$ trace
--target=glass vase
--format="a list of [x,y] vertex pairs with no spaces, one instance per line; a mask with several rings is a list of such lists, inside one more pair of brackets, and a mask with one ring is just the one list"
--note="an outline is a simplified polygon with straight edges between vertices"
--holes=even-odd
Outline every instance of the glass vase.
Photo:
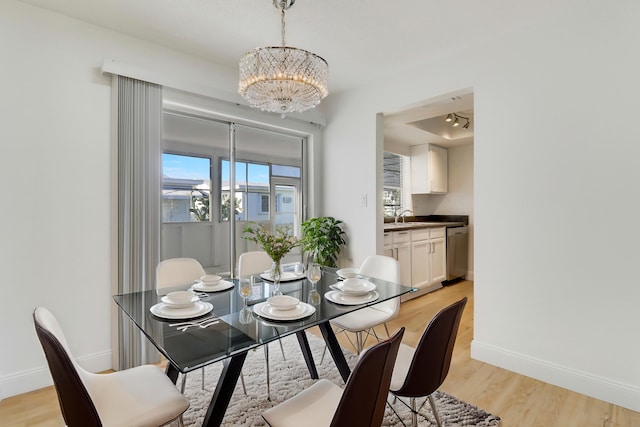
[[279,286],[280,288],[280,282],[282,274],[281,265],[281,260],[274,260],[271,267],[270,276],[273,281],[274,285],[273,295],[280,295]]

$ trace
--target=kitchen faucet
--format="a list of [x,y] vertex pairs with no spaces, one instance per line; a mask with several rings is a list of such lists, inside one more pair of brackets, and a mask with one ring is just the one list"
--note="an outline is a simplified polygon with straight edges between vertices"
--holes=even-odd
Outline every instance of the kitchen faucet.
[[402,223],[405,223],[405,218],[404,214],[407,213],[412,213],[413,215],[413,211],[409,209],[406,209],[404,210],[395,216],[395,224],[399,223],[398,222],[398,218],[402,218]]

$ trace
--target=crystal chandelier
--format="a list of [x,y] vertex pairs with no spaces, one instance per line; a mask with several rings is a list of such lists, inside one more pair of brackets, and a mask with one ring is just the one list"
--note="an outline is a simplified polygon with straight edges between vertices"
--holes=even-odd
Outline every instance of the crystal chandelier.
[[240,60],[239,67],[240,75],[238,93],[253,107],[272,112],[277,112],[283,114],[291,112],[301,112],[314,107],[324,98],[328,95],[328,63],[321,57],[305,50],[286,46],[285,41],[285,11],[294,4],[296,0],[273,0],[273,5],[281,11],[281,29],[282,47],[270,47],[256,48],[244,54]]

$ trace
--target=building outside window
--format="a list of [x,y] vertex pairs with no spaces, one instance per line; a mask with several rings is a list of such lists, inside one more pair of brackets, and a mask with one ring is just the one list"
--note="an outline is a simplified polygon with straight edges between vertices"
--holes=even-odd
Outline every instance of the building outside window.
[[384,152],[383,175],[383,191],[384,217],[393,217],[402,210],[407,209],[411,209],[410,181],[409,177],[410,167],[410,157],[387,152]]
[[162,158],[163,165],[162,194],[162,208],[163,222],[197,222],[210,220],[211,170],[211,162],[209,158],[167,153],[163,153]]
[[[235,221],[270,221],[269,197],[270,191],[270,166],[267,164],[263,164],[241,161],[235,161]],[[222,158],[221,163],[221,213],[220,217],[221,221],[229,221],[231,212],[230,191],[229,185],[230,179],[230,161]]]

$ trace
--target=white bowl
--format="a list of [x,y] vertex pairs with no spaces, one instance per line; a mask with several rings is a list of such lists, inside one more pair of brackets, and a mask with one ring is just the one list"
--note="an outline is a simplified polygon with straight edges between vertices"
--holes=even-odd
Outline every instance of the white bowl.
[[358,269],[356,268],[343,268],[336,271],[336,272],[340,277],[347,278],[347,279],[356,277],[358,273]]
[[267,299],[268,305],[278,310],[290,310],[296,307],[300,303],[299,299],[291,296],[285,295],[276,295],[278,296],[273,296]]
[[199,300],[193,291],[175,291],[167,294],[161,299],[164,304],[173,308],[182,308],[190,306]]
[[204,275],[200,277],[200,279],[204,284],[209,286],[217,284],[222,278],[220,277],[222,276],[214,275]]
[[359,291],[365,289],[366,285],[365,284],[366,282],[356,277],[351,277],[353,278],[348,278],[344,280],[342,284],[341,289],[345,291]]

